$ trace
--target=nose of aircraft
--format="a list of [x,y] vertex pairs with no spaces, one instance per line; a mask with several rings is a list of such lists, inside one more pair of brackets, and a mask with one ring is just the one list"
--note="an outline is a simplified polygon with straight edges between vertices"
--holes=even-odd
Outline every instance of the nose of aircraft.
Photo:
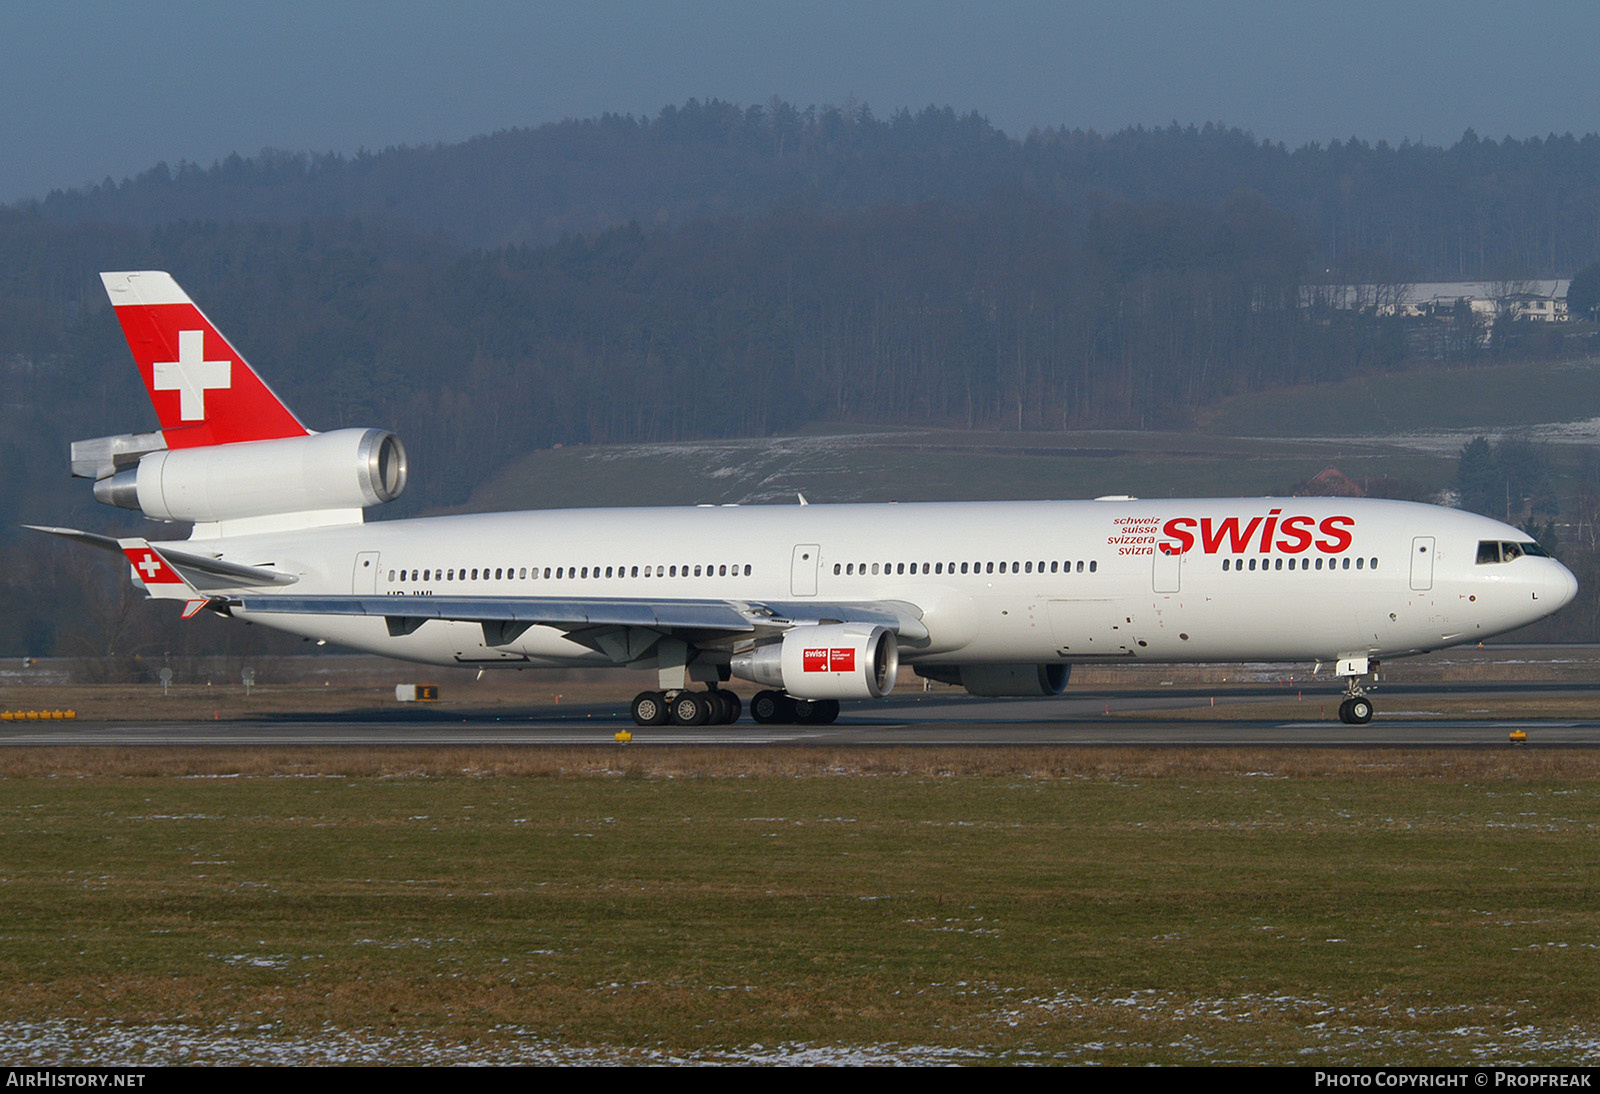
[[[1571,602],[1576,596],[1578,589],[1578,583],[1574,574],[1564,565],[1551,559],[1554,571],[1547,581],[1549,588],[1548,596],[1552,604],[1551,611],[1555,611]],[[1541,595],[1541,600],[1546,598]]]

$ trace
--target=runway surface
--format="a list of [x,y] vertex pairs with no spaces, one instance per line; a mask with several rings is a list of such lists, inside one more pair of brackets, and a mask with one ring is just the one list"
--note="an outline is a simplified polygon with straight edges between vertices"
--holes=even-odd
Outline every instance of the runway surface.
[[[639,728],[615,704],[585,705],[493,715],[436,708],[398,713],[355,713],[344,717],[286,716],[252,721],[0,723],[0,746],[322,746],[389,747],[614,745],[619,730],[632,732],[631,748],[681,745],[859,747],[864,746],[1505,747],[1513,730],[1526,732],[1528,747],[1600,747],[1600,696],[1592,719],[1515,719],[1518,696],[1548,691],[1545,687],[1404,688],[1391,691],[1372,724],[1348,727],[1333,718],[1337,694],[1307,696],[1304,718],[1251,718],[1251,705],[1287,698],[1278,689],[1227,698],[1225,717],[1192,717],[1210,698],[1193,692],[1082,695],[1040,700],[980,700],[964,697],[917,697],[848,705],[835,726],[759,726],[745,718],[731,726]],[[1428,709],[1429,698],[1464,696],[1483,699],[1482,716],[1442,717]],[[1590,688],[1561,687],[1560,691],[1590,694]]]

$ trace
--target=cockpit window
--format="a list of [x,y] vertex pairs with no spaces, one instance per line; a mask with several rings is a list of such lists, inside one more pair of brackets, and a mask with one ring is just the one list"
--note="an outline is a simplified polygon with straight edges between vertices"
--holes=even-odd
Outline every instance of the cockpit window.
[[1478,545],[1477,564],[1491,564],[1509,562],[1524,555],[1539,557],[1549,557],[1547,552],[1535,542],[1480,541]]

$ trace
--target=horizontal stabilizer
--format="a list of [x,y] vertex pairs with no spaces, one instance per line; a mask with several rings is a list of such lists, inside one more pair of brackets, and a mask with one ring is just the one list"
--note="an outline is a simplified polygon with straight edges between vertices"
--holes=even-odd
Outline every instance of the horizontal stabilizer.
[[226,591],[285,586],[298,582],[298,576],[273,569],[236,563],[166,547],[155,548],[142,538],[119,539],[73,529],[41,526],[25,527],[101,549],[124,555],[140,574],[140,580],[157,596],[154,586],[185,586],[194,591],[209,594]]

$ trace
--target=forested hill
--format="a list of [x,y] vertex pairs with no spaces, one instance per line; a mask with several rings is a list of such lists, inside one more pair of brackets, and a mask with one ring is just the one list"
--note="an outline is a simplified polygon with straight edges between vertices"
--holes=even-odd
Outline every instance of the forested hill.
[[977,114],[932,108],[877,118],[867,107],[799,109],[781,101],[750,107],[692,100],[649,119],[617,114],[502,132],[461,143],[340,156],[270,152],[211,165],[158,165],[135,178],[55,193],[5,209],[0,219],[39,218],[52,223],[97,222],[149,228],[176,221],[292,221],[303,218],[353,218],[475,247],[547,243],[635,222],[646,228],[676,226],[701,218],[762,216],[788,206],[832,213],[934,200],[963,204],[1012,190],[1075,206],[1091,200],[1217,204],[1249,191],[1296,219],[1309,243],[1310,267],[1344,281],[1566,276],[1600,257],[1600,136],[1483,140],[1470,131],[1450,147],[1349,140],[1293,148],[1222,126],[1135,128],[1108,135],[1062,128],[1009,137]]

